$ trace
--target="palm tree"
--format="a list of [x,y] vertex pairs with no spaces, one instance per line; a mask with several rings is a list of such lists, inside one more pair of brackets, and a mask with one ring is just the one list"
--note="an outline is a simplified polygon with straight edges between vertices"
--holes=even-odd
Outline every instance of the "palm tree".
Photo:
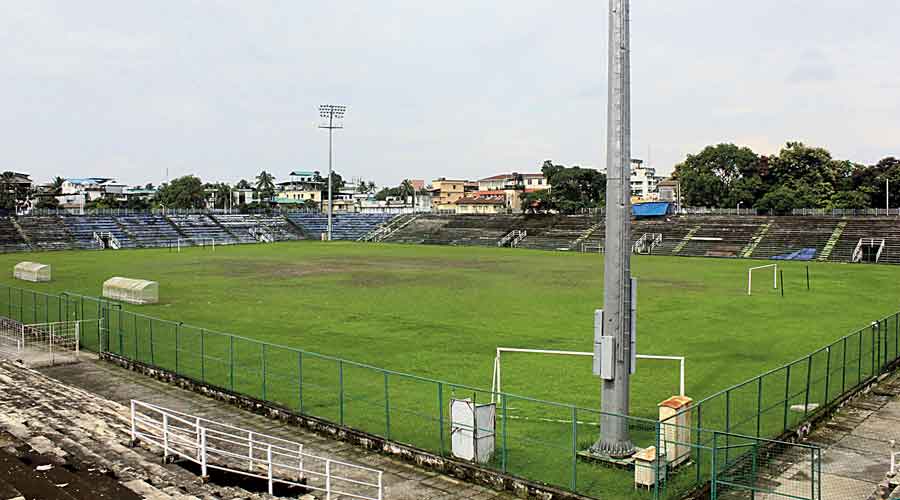
[[270,200],[274,197],[275,189],[274,181],[275,177],[263,170],[256,177],[256,188],[260,193],[260,200]]
[[60,195],[62,192],[62,187],[65,181],[66,180],[58,176],[56,176],[51,184],[52,188],[53,195]]
[[405,202],[407,198],[411,196],[413,201],[413,206],[415,206],[416,198],[416,191],[412,183],[409,179],[404,179],[402,183],[400,184],[399,189],[400,194],[404,201]]

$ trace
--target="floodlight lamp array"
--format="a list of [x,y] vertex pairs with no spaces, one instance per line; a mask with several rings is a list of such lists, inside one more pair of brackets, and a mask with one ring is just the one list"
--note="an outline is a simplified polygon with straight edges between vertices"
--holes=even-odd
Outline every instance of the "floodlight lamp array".
[[320,105],[319,110],[321,118],[326,118],[342,119],[346,111],[346,106],[340,105]]

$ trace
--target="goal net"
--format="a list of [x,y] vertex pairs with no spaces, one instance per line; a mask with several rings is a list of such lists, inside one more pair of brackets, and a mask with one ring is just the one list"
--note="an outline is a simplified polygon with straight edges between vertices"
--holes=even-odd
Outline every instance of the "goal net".
[[747,291],[748,295],[752,295],[753,285],[753,274],[755,270],[757,274],[762,273],[767,274],[768,270],[771,269],[773,273],[773,288],[776,289],[778,288],[778,264],[771,264],[760,266],[752,267],[748,269],[748,276]]

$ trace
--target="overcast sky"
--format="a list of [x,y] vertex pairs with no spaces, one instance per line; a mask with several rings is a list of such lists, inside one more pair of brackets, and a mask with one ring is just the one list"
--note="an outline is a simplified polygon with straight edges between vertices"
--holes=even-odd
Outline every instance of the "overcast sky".
[[[567,165],[597,166],[605,163],[607,1],[603,0],[305,1],[8,1],[0,18],[0,169],[30,172],[40,181],[56,176],[114,176],[132,185],[187,174],[231,182],[267,169],[281,179],[292,169],[327,170],[327,134],[317,128],[319,103],[347,104],[346,128],[335,135],[335,167],[341,174],[394,185],[404,178],[482,177],[506,171],[536,171],[545,158]],[[632,0],[633,156],[647,159],[662,172],[709,143],[734,142],[771,154],[789,139],[828,147],[838,157],[869,163],[900,152],[900,3],[895,0]]]

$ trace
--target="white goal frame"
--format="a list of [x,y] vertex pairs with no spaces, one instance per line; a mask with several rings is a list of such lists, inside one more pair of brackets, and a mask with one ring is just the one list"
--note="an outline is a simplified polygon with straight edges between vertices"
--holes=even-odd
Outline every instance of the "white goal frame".
[[748,285],[747,290],[748,296],[752,294],[752,272],[755,270],[759,270],[769,268],[773,268],[773,289],[778,289],[778,266],[776,263],[767,265],[752,267],[748,269]]
[[[526,349],[516,348],[498,347],[495,356],[491,387],[492,393],[492,402],[497,403],[498,396],[502,391],[502,371],[501,356],[503,352],[510,353],[541,354],[550,355],[594,357],[594,352],[585,352],[554,350]],[[675,361],[679,362],[679,395],[684,396],[686,391],[685,384],[685,362],[686,358],[682,356],[648,355],[637,354],[635,358],[640,359],[667,361]]]

